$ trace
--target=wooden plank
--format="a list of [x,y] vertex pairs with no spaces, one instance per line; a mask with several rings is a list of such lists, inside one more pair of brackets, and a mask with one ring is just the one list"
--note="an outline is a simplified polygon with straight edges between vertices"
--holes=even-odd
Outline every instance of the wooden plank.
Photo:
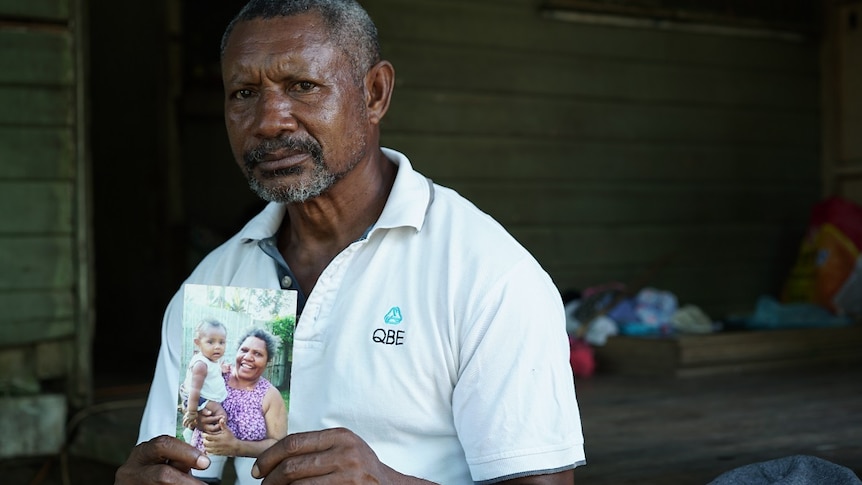
[[[544,142],[582,142],[629,143],[662,142],[689,146],[693,144],[780,146],[810,152],[819,146],[818,118],[815,111],[730,109],[711,106],[633,103],[615,100],[600,100],[569,97],[561,99],[521,94],[469,93],[441,90],[402,89],[395,92],[392,106],[382,125],[387,136],[403,136],[420,134],[424,136],[530,138]],[[215,91],[189,92],[183,100],[183,111],[189,115],[217,118],[222,116],[222,101]]]
[[677,348],[672,340],[666,339],[650,339],[649,345],[642,341],[647,339],[635,339],[628,337],[610,337],[605,346],[594,347],[597,369],[601,372],[628,375],[673,375],[677,367]]
[[390,42],[382,47],[396,67],[397,92],[405,88],[483,92],[529,93],[538,95],[595,98],[639,102],[760,107],[790,107],[812,111],[819,109],[819,80],[815,72],[791,77],[784,72],[732,69],[723,66],[658,63],[635,59],[619,59],[582,55],[562,56],[557,53],[539,53],[532,51],[466,47],[455,44],[429,44],[421,42]]
[[75,175],[75,165],[74,146],[71,129],[67,127],[58,127],[54,128],[10,126],[0,126],[0,178],[5,179],[39,178],[56,179],[72,179]]
[[0,0],[0,18],[4,17],[34,19],[40,19],[53,21],[64,20],[68,19],[70,15],[69,0],[30,0],[26,1],[16,0]]
[[[846,26],[838,36],[840,76],[838,87],[840,94],[840,104],[838,134],[839,138],[838,157],[843,160],[855,159],[862,160],[862,142],[859,135],[862,130],[862,95],[859,88],[862,82],[862,31],[859,27],[859,18],[862,14],[862,6],[857,2],[853,4],[838,6],[842,26]],[[849,25],[856,25],[852,29]]]
[[[491,180],[509,178],[517,180],[536,179],[568,180],[584,183],[611,181],[649,181],[708,182],[715,183],[739,181],[742,172],[748,182],[790,183],[807,182],[819,177],[818,149],[814,146],[807,150],[767,144],[689,143],[678,141],[649,143],[645,141],[611,142],[592,140],[555,140],[490,136],[475,136],[465,137],[454,134],[442,135],[396,132],[383,129],[383,145],[405,152],[415,168],[436,181]],[[212,119],[212,132],[224,127],[222,119]]]
[[694,367],[685,367],[677,369],[674,373],[674,377],[687,378],[695,378],[722,375],[736,375],[796,369],[817,370],[824,370],[832,368],[848,368],[857,366],[862,362],[862,358],[857,351],[853,350],[842,349],[837,351],[805,357],[795,356],[789,359],[778,359],[765,361],[745,362],[740,362]]
[[667,338],[648,338],[621,336],[611,337],[605,346],[596,348],[597,359],[607,371],[636,375],[673,375],[679,377],[689,377],[753,371],[759,371],[839,363],[845,364],[862,362],[858,349],[862,341],[862,325],[832,328],[818,328],[728,332],[705,335],[684,335]]
[[65,440],[65,427],[67,402],[65,396],[53,394],[44,394],[39,396],[17,397],[0,397],[0,427],[10,436],[15,438],[0,440],[0,457],[7,458],[30,456],[52,455],[59,452]]
[[69,338],[74,337],[77,329],[75,321],[72,317],[67,319],[18,321],[16,322],[0,321],[0,341],[5,345],[19,345],[37,343],[48,340]]
[[661,28],[672,28],[676,26],[700,26],[726,29],[719,32],[760,31],[797,32],[813,35],[818,17],[817,2],[807,2],[783,3],[780,8],[775,8],[775,4],[768,1],[756,0],[740,3],[731,8],[723,1],[680,2],[673,0],[662,0],[645,3],[639,0],[625,0],[610,2],[599,0],[546,0],[541,7],[562,13],[572,13],[576,12],[601,16],[643,19],[644,25],[654,25]]
[[792,221],[793,225],[806,221],[812,205],[820,199],[817,187],[793,186],[718,186],[710,184],[632,184],[628,186],[622,184],[568,183],[497,180],[479,185],[475,183],[448,184],[512,230],[519,225],[530,226],[555,225],[544,229],[556,231],[562,229],[556,224],[579,224],[602,225],[634,224],[642,227],[654,224],[747,224],[755,222],[768,223],[775,221]]
[[73,230],[73,215],[74,203],[72,182],[40,182],[0,181],[0,206],[6,209],[6,214],[0,221],[0,234],[27,234],[40,233],[71,234]]
[[94,260],[95,246],[93,231],[94,227],[92,210],[94,189],[91,140],[93,136],[90,120],[94,117],[91,101],[92,94],[95,90],[90,81],[90,69],[92,54],[90,19],[92,12],[89,2],[77,1],[72,4],[71,24],[73,35],[75,76],[74,103],[72,111],[74,122],[76,170],[75,175],[75,229],[73,239],[74,282],[72,286],[75,296],[75,333],[72,339],[74,350],[65,389],[70,405],[78,410],[92,404],[93,386],[93,340],[96,318],[95,288],[93,275],[95,268]]
[[847,198],[857,204],[862,205],[862,178],[856,178],[858,179],[846,180],[841,184],[837,194]]
[[647,226],[622,225],[610,227],[606,226],[568,225],[559,229],[540,227],[513,227],[510,232],[540,260],[549,265],[591,265],[640,264],[662,260],[668,253],[673,255],[672,263],[676,265],[697,265],[706,263],[719,267],[732,263],[759,263],[767,259],[766,255],[774,254],[786,245],[786,229],[778,225],[766,223],[761,224],[715,225],[703,223],[695,225],[674,224]]
[[0,238],[0,266],[3,270],[0,274],[0,291],[7,290],[48,289],[71,288],[75,285],[72,252],[72,241],[66,236],[28,236],[26,237],[10,237]]
[[22,395],[38,393],[41,386],[39,381],[65,377],[69,375],[75,350],[73,340],[69,339],[43,341],[11,344],[4,341],[4,348],[0,349],[0,394]]
[[803,361],[816,360],[847,350],[855,353],[862,344],[862,326],[851,326],[847,327],[812,329],[788,329],[760,331],[742,331],[700,336],[680,336],[676,340],[679,351],[679,367],[689,367],[728,364],[751,361],[788,360],[798,359]]
[[73,339],[65,339],[40,342],[36,346],[36,374],[39,379],[56,379],[70,376],[73,366],[73,358],[75,354],[75,344]]
[[35,321],[72,320],[75,315],[74,299],[75,295],[72,288],[67,289],[14,291],[0,291],[0,307],[7,309],[0,316],[0,325],[15,324]]
[[33,362],[34,349],[33,345],[9,346],[4,341],[4,346],[0,348],[0,395],[25,395],[39,393],[40,385],[37,373],[37,367]]
[[458,45],[466,47],[481,46],[501,50],[526,50],[538,53],[555,52],[565,55],[577,55],[723,66],[813,74],[818,71],[818,46],[815,40],[800,43],[652,30],[566,23],[542,18],[532,1],[506,8],[456,1],[418,0],[407,2],[396,0],[376,0],[363,3],[378,26],[381,38],[388,42],[411,41]]
[[0,83],[12,84],[59,85],[67,86],[72,84],[74,80],[71,39],[67,32],[59,31],[38,31],[0,27],[0,65],[5,66],[0,72]]
[[10,86],[0,86],[0,105],[4,106],[4,110],[0,110],[0,125],[71,125],[73,121],[73,99],[71,89],[65,88]]
[[819,143],[818,119],[815,112],[735,110],[696,106],[636,104],[567,98],[559,99],[539,97],[451,92],[402,90],[394,99],[393,105],[383,123],[384,130],[395,132],[491,136],[530,137],[549,139],[620,141],[672,141],[685,143],[776,144],[808,150]]

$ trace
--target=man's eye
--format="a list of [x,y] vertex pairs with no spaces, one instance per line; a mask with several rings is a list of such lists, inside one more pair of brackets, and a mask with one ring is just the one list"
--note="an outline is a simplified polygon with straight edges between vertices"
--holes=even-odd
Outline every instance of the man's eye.
[[295,84],[295,90],[300,91],[309,91],[315,88],[316,86],[313,82],[307,81],[300,81]]
[[247,89],[241,89],[236,91],[235,91],[232,97],[235,99],[245,99],[250,97],[254,94],[251,90]]

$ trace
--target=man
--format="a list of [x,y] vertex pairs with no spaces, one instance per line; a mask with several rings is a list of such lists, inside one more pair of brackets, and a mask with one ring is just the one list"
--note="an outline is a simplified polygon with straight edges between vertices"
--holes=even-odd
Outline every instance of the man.
[[[271,203],[234,237],[205,258],[186,282],[237,286],[289,288],[299,291],[300,315],[295,335],[287,437],[258,456],[251,473],[268,485],[313,479],[307,483],[469,483],[572,484],[574,468],[584,462],[583,439],[570,366],[562,301],[550,278],[530,255],[500,225],[450,189],[436,185],[413,170],[405,155],[379,146],[379,128],[394,88],[394,68],[380,57],[375,27],[362,8],[351,0],[252,0],[228,27],[222,42],[222,69],[225,92],[225,117],[232,152],[254,191]],[[168,306],[163,327],[163,343],[137,446],[117,474],[117,483],[198,483],[186,473],[210,465],[207,456],[171,437],[175,428],[174,390],[177,384],[182,301],[180,291]]]

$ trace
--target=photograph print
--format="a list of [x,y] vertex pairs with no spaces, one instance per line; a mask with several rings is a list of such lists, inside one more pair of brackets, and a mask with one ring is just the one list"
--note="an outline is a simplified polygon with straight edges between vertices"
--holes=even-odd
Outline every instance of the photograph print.
[[[297,291],[291,290],[185,284],[184,289],[183,326],[183,341],[177,401],[177,437],[203,450],[206,436],[198,428],[198,418],[202,416],[218,416],[220,426],[229,429],[239,440],[254,440],[273,433],[269,426],[286,426],[289,397],[293,338],[296,321]],[[262,406],[266,399],[274,399],[275,393],[283,400],[284,406]],[[255,411],[262,407],[276,409],[266,414]]]

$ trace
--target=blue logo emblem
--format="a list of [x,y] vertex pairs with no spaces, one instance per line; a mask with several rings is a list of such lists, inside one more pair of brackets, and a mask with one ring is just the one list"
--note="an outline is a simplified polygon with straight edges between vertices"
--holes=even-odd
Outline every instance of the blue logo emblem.
[[391,325],[397,325],[401,323],[403,319],[400,308],[396,306],[391,308],[384,317],[384,323]]

